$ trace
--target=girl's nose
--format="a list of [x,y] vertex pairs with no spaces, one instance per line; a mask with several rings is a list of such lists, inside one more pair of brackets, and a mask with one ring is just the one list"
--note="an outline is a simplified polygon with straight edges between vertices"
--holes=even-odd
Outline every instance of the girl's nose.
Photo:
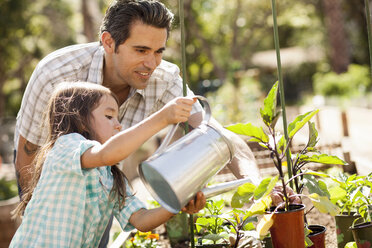
[[115,120],[115,127],[114,128],[119,131],[121,131],[122,127],[121,123],[116,119]]

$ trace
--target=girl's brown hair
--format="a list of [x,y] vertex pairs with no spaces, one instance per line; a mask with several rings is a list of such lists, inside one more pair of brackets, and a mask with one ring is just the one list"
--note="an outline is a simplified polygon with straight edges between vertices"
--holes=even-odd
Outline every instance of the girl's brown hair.
[[[75,82],[67,83],[68,82],[59,84],[52,94],[48,104],[47,111],[44,116],[44,122],[43,127],[48,129],[48,134],[46,142],[39,150],[33,162],[34,166],[33,177],[29,186],[25,191],[21,202],[15,210],[14,215],[22,216],[25,209],[32,196],[34,189],[37,184],[41,174],[43,164],[47,154],[52,148],[56,141],[60,136],[72,133],[79,133],[87,139],[92,139],[96,136],[91,127],[90,121],[92,117],[91,113],[98,106],[100,101],[103,96],[112,96],[118,102],[117,97],[106,87],[96,84],[85,82]],[[117,196],[121,209],[124,206],[126,189],[125,184],[125,175],[115,164],[110,168],[114,178],[114,184],[110,194],[110,198]]]

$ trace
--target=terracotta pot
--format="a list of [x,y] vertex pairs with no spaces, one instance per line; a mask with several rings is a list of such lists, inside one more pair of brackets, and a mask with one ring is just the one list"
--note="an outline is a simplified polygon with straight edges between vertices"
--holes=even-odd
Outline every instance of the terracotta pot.
[[302,204],[298,205],[289,205],[289,211],[283,211],[274,213],[273,219],[274,223],[270,230],[273,247],[278,248],[305,248],[304,220],[304,212],[305,206]]
[[367,222],[365,223],[357,224],[350,228],[352,231],[353,236],[358,248],[368,248],[372,247],[372,224],[371,222]]
[[360,217],[360,215],[355,215],[355,212],[351,212],[349,213],[345,212],[344,214],[338,215],[335,216],[336,230],[337,238],[338,248],[344,248],[347,243],[350,242],[354,241],[352,233],[353,232],[349,229],[355,219]]
[[312,232],[312,233],[308,235],[308,236],[313,243],[313,245],[309,247],[312,248],[325,248],[325,237],[326,227],[321,225],[309,225],[308,227]]

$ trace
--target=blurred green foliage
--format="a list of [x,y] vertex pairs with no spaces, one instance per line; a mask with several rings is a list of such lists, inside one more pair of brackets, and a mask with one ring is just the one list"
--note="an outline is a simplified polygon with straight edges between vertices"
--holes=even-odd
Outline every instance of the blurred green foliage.
[[348,68],[348,72],[337,74],[331,71],[326,73],[318,72],[314,74],[313,79],[315,93],[325,96],[330,96],[355,97],[362,96],[371,90],[372,83],[371,78],[369,72],[369,67],[355,64],[351,64]]
[[[200,1],[184,0],[186,35],[187,74],[189,86],[196,94],[201,92],[201,85],[204,80],[220,80],[224,84],[239,88],[236,73],[255,69],[259,69],[259,90],[266,94],[272,82],[277,80],[276,70],[256,66],[251,59],[256,52],[274,49],[271,9],[270,1],[250,0],[206,0]],[[52,1],[42,0],[29,1],[25,0],[1,0],[0,8],[0,116],[15,116],[20,106],[23,93],[34,68],[41,59],[52,51],[65,46],[85,41],[81,8],[81,1],[65,0],[56,0]],[[283,48],[296,46],[306,48],[314,46],[322,48],[327,47],[327,38],[321,1],[317,0],[296,1],[290,0],[277,1],[280,45]],[[362,52],[368,49],[363,12],[363,3],[341,0],[344,11],[347,31],[350,42],[352,61],[362,65],[368,63],[368,53]],[[316,67],[308,64],[283,69],[287,103],[293,103],[299,100],[303,91],[312,92],[311,79]],[[175,14],[174,27],[168,42],[164,58],[181,66],[179,16],[179,1],[162,0]],[[106,0],[96,0],[103,13],[110,1]],[[253,96],[242,96],[242,98],[256,98],[257,94],[253,91]],[[345,8],[351,4],[354,8]]]
[[7,180],[3,178],[1,178],[0,181],[0,200],[5,200],[9,199],[18,195],[18,191],[17,187],[16,180]]

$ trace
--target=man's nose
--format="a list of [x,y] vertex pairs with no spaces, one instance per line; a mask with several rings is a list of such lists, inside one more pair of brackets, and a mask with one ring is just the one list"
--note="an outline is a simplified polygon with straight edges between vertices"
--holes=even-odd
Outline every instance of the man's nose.
[[144,66],[152,70],[154,70],[157,66],[157,60],[155,55],[153,54],[148,54],[145,59],[144,62]]

